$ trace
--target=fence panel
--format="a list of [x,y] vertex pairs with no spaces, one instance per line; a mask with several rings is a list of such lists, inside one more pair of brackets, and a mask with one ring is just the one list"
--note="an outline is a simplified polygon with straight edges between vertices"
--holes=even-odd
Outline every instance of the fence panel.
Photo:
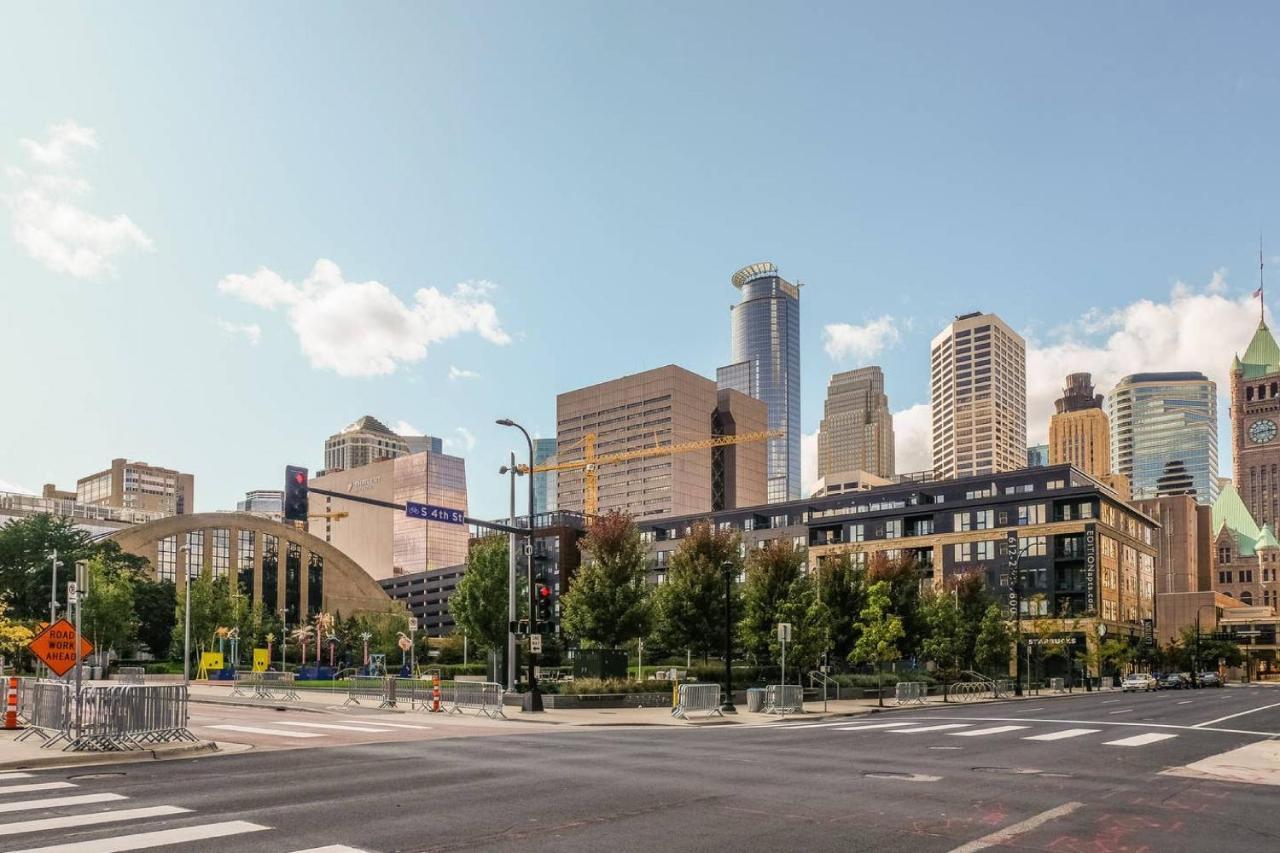
[[927,693],[927,682],[905,682],[899,681],[895,686],[895,700],[897,705],[914,704],[925,704]]
[[117,678],[121,683],[128,684],[138,684],[140,685],[145,683],[145,667],[137,666],[123,666],[118,668],[117,674]]
[[764,713],[773,713],[782,714],[803,712],[803,687],[799,685],[767,685],[763,710]]
[[453,703],[449,710],[450,713],[461,713],[465,710],[475,710],[477,716],[484,715],[494,719],[506,717],[503,712],[502,685],[494,682],[480,682],[458,681],[453,683]]
[[714,714],[723,716],[720,707],[720,699],[721,693],[719,684],[679,684],[678,704],[672,710],[672,717],[687,719],[689,713],[705,713],[709,716]]
[[43,739],[45,749],[66,740],[65,751],[104,751],[140,749],[150,744],[198,740],[187,728],[189,696],[185,685],[97,685],[84,687],[77,698],[72,685],[46,681],[31,685],[30,723],[20,740],[34,734]]

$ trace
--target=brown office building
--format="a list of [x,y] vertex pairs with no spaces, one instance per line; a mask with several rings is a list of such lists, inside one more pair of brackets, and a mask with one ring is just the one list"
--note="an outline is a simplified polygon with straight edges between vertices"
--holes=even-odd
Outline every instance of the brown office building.
[[1055,401],[1056,413],[1050,417],[1049,427],[1048,460],[1050,465],[1070,464],[1113,489],[1122,500],[1130,500],[1130,490],[1127,476],[1112,473],[1109,419],[1102,406],[1103,396],[1095,393],[1090,373],[1074,373],[1068,375],[1062,397]]
[[[182,515],[194,512],[194,475],[135,461],[118,458],[112,460],[110,468],[78,479],[74,498],[77,503],[168,515]],[[43,491],[46,497],[61,497],[67,493],[61,492],[52,484],[46,484]]]
[[1211,529],[1212,507],[1198,503],[1191,495],[1176,495],[1132,501],[1134,507],[1161,524],[1154,540],[1157,547],[1155,570],[1155,586],[1157,595],[1172,593],[1187,593],[1210,589],[1212,536]]
[[[583,458],[585,437],[594,433],[596,454],[602,456],[767,429],[767,405],[736,390],[717,390],[716,382],[679,367],[670,365],[560,394],[557,398],[557,458],[560,463]],[[598,511],[622,510],[637,518],[688,514],[762,504],[767,501],[765,441],[738,445],[648,456],[598,467]],[[582,469],[559,471],[557,486],[557,508],[563,511],[584,512],[584,475]]]

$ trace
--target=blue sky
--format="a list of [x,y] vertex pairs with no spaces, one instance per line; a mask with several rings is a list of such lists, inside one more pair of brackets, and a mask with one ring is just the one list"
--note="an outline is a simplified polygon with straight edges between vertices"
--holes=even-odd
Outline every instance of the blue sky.
[[1069,370],[1094,369],[1104,384],[1141,369],[1202,369],[1220,378],[1255,323],[1258,233],[1280,248],[1275,8],[1267,4],[989,4],[493,3],[476,4],[7,4],[0,18],[4,110],[0,112],[0,287],[6,360],[0,438],[0,481],[15,486],[64,485],[122,455],[195,473],[198,509],[228,509],[247,488],[278,487],[286,461],[319,467],[324,436],[366,413],[446,437],[467,460],[473,513],[501,514],[506,488],[496,473],[514,437],[492,421],[507,415],[552,436],[555,392],[672,362],[709,375],[728,359],[729,274],[765,258],[802,282],[804,432],[816,430],[829,373],[869,362],[884,365],[905,468],[924,462],[929,340],[954,313],[993,310],[1028,335],[1031,436],[1042,435],[1056,385]]

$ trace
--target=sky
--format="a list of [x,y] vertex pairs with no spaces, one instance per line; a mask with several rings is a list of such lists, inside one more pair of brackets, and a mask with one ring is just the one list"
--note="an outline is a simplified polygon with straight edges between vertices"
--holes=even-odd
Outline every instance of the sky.
[[[1029,439],[1041,442],[1065,373],[1091,369],[1103,392],[1125,373],[1200,369],[1220,382],[1256,326],[1259,237],[1280,277],[1279,68],[1273,51],[1280,9],[1266,3],[925,4],[664,2],[554,3],[7,3],[0,7],[0,190],[1,490],[37,491],[48,481],[63,487],[123,456],[194,473],[197,510],[231,509],[247,489],[280,488],[286,462],[321,468],[324,438],[363,415],[438,436],[466,460],[473,516],[505,515],[506,482],[496,471],[522,439],[493,420],[510,416],[538,436],[554,436],[556,393],[673,362],[708,376],[729,359],[730,274],[765,259],[803,287],[801,314],[806,481],[829,374],[865,364],[881,364],[895,417],[900,471],[928,466],[928,343],[957,313],[994,311],[1027,337]],[[1223,475],[1230,469],[1225,397],[1220,403]]]

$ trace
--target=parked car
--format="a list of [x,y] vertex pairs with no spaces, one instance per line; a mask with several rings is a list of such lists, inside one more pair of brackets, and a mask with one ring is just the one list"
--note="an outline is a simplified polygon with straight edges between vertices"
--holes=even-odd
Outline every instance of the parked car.
[[1198,674],[1198,682],[1201,687],[1223,687],[1223,681],[1217,672],[1210,671]]
[[1124,677],[1121,683],[1122,692],[1151,691],[1159,690],[1159,682],[1149,673],[1135,673]]
[[1182,689],[1190,686],[1190,679],[1177,672],[1173,673],[1168,673],[1158,680],[1159,688],[1163,690]]

